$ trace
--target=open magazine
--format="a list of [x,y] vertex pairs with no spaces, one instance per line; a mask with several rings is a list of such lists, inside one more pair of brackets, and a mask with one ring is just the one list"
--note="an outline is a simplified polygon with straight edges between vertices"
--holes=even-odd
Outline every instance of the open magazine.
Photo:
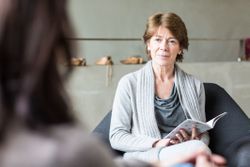
[[201,133],[205,132],[211,129],[215,126],[216,122],[225,115],[228,113],[226,112],[224,112],[207,122],[203,122],[195,120],[188,119],[184,121],[180,124],[167,135],[163,138],[173,138],[178,133],[180,129],[184,129],[189,133],[191,133],[193,127],[196,127],[200,134]]

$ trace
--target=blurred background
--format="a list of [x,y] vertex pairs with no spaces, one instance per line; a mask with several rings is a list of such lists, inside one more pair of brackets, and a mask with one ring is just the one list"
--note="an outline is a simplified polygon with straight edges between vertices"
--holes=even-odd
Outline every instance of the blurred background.
[[[155,12],[173,12],[179,15],[183,20],[187,27],[190,40],[189,50],[184,54],[184,60],[180,65],[183,69],[199,78],[205,82],[209,82],[216,83],[225,89],[235,100],[250,118],[250,64],[247,60],[250,55],[247,55],[245,49],[246,42],[250,36],[250,12],[249,8],[250,4],[250,0],[141,0],[69,0],[69,8],[70,16],[74,26],[75,31],[75,35],[68,38],[77,45],[76,57],[86,58],[87,66],[76,66],[66,86],[72,100],[72,104],[74,109],[78,115],[80,120],[83,120],[91,131],[112,107],[112,103],[117,84],[120,78],[125,74],[139,69],[143,65],[123,65],[119,61],[136,55],[143,57],[146,61],[145,48],[142,38],[144,31],[147,18]],[[98,66],[94,63],[104,56],[111,56],[114,64],[111,68],[108,66]],[[108,75],[110,68],[112,71],[112,75]]]

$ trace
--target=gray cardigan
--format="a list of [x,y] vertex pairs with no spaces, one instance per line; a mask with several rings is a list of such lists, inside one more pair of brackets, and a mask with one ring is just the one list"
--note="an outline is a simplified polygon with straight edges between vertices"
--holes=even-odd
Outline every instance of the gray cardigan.
[[[137,71],[126,75],[119,81],[113,104],[110,131],[110,140],[112,148],[126,152],[123,158],[129,158],[131,157],[146,160],[157,160],[160,148],[152,148],[153,143],[161,138],[154,112],[154,96],[155,94],[154,77],[151,60],[144,67]],[[206,121],[205,116],[205,95],[203,83],[192,76],[184,72],[176,65],[175,68],[175,82],[180,102],[185,113],[189,114],[191,118],[202,121]],[[202,141],[207,144],[209,140],[208,133],[202,136]]]

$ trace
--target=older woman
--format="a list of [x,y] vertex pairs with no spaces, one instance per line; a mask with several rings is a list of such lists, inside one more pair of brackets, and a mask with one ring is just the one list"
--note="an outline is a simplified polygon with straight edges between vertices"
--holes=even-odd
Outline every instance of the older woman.
[[113,107],[110,131],[110,139],[112,147],[125,152],[124,158],[137,158],[150,161],[153,160],[161,160],[174,158],[177,155],[186,155],[194,152],[200,149],[210,152],[208,147],[209,137],[207,133],[200,134],[194,126],[190,134],[184,130],[180,130],[178,134],[173,138],[164,138],[167,134],[183,121],[188,118],[202,121],[206,121],[205,114],[205,95],[203,83],[191,75],[186,73],[177,66],[176,61],[182,61],[183,57],[183,50],[188,48],[188,40],[187,31],[184,23],[180,17],[173,13],[158,13],[149,17],[143,38],[146,45],[146,50],[150,60],[146,65],[137,71],[126,75],[121,79],[118,85],[114,100]]

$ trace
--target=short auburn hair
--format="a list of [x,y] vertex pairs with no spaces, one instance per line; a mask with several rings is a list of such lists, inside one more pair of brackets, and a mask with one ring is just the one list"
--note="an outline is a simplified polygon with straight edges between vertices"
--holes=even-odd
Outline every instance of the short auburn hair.
[[[161,26],[170,30],[170,31],[179,42],[182,50],[181,54],[178,54],[176,60],[181,62],[183,59],[183,49],[189,50],[188,49],[189,43],[188,39],[188,35],[186,27],[184,23],[180,17],[177,14],[173,13],[156,13],[148,18],[145,31],[143,37],[144,42],[146,45],[151,38],[157,31],[160,26]],[[150,60],[151,58],[150,52],[147,50],[147,46],[146,48],[146,52],[149,58]]]

